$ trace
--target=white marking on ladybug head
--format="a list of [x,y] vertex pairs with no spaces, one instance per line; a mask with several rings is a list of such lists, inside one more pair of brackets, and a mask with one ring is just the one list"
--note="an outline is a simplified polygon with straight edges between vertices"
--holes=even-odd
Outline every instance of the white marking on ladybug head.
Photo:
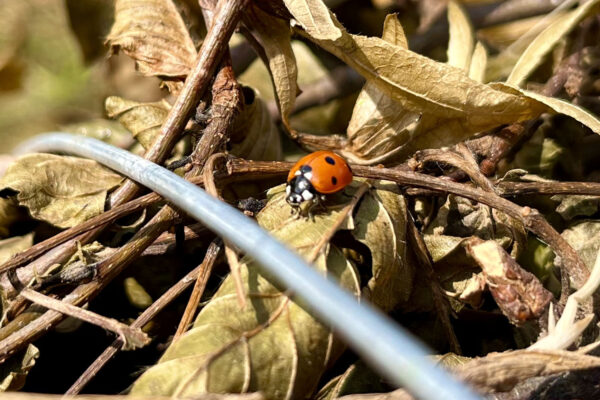
[[286,198],[287,203],[293,206],[297,206],[303,201],[302,196],[296,193],[290,193]]
[[308,181],[304,179],[299,179],[296,184],[296,187],[301,191],[303,191],[309,188],[310,185]]
[[313,176],[312,172],[306,172],[302,175],[309,181],[311,180]]
[[314,198],[313,193],[308,190],[304,190],[302,193],[302,198],[306,201],[308,201]]
[[291,192],[291,185],[287,184],[289,185],[286,185],[286,189],[285,190],[287,195],[289,195]]
[[299,176],[301,173],[301,171],[299,170],[297,170],[294,175],[295,176]]

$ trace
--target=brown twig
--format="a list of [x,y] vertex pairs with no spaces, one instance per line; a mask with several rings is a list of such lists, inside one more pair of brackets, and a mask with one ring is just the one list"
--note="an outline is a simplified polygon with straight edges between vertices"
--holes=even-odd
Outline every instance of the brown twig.
[[78,319],[100,327],[117,334],[122,342],[124,350],[129,350],[145,346],[151,341],[148,336],[138,328],[129,326],[119,322],[114,319],[105,317],[93,312],[53,298],[25,287],[19,294],[32,302],[38,304],[47,308]]
[[[215,18],[206,24],[210,27],[201,45],[194,68],[187,77],[183,87],[161,128],[161,133],[145,155],[146,159],[160,164],[168,157],[174,145],[180,137],[200,98],[208,88],[221,58],[228,50],[228,43],[241,16],[241,12],[250,0],[235,0],[229,1],[221,0],[218,5]],[[111,195],[110,206],[120,204],[129,199],[136,193],[139,187],[135,182],[128,180],[122,186]]]
[[198,267],[199,271],[197,275],[193,289],[177,329],[173,337],[173,342],[177,340],[189,327],[197,309],[200,301],[205,289],[214,264],[217,259],[221,246],[217,241],[213,241],[208,248],[204,259]]
[[[193,281],[197,282],[200,276],[209,274],[208,270],[216,259],[220,250],[220,246],[213,241],[207,250],[203,263],[198,266],[170,288],[141,314],[131,325],[132,328],[141,328],[149,322],[162,310],[191,285]],[[105,350],[86,370],[68,390],[65,395],[77,395],[98,372],[121,348],[123,343],[121,338],[117,338]]]

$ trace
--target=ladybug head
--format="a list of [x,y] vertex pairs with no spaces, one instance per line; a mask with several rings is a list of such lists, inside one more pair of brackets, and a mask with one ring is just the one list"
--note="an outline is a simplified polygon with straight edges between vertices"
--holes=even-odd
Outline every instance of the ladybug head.
[[294,177],[286,186],[286,201],[293,207],[299,207],[301,203],[306,201],[313,200],[314,197],[312,185],[310,183],[304,176]]

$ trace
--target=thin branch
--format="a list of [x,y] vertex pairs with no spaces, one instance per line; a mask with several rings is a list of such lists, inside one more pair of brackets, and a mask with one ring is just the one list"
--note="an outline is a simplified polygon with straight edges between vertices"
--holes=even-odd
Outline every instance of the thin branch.
[[[207,26],[211,26],[206,35],[199,50],[199,55],[194,68],[187,77],[183,87],[161,128],[161,133],[159,137],[145,155],[145,158],[156,163],[161,164],[169,155],[174,145],[179,139],[184,128],[200,99],[208,87],[223,55],[228,51],[228,43],[239,20],[242,12],[250,0],[220,0],[213,21],[207,21]],[[139,187],[135,182],[128,180],[118,190],[113,193],[110,200],[111,206],[120,204],[129,199],[136,193]]]
[[[246,307],[246,298],[240,273],[240,266],[238,257],[232,246],[225,240],[225,253],[233,280],[235,284],[236,295],[240,308],[243,309]],[[214,171],[216,161],[226,159],[227,155],[224,153],[216,153],[209,157],[204,167],[203,174],[205,185],[205,189],[209,194],[218,199],[223,200],[220,196],[214,180]]]
[[[162,310],[175,299],[195,281],[197,282],[198,278],[206,273],[208,267],[204,262],[171,287],[138,317],[131,325],[132,328],[141,328],[153,319]],[[110,359],[121,349],[123,343],[121,338],[117,338],[113,342],[86,370],[70,388],[65,394],[70,395],[78,394]],[[213,242],[209,247],[205,256],[205,260],[216,259],[221,247]]]
[[35,303],[47,308],[78,319],[100,327],[117,334],[122,342],[124,350],[129,350],[145,346],[151,341],[148,336],[138,328],[129,326],[119,322],[114,319],[105,317],[94,312],[77,307],[63,301],[58,300],[35,291],[29,288],[24,288],[20,294],[31,302]]
[[177,329],[173,337],[173,342],[175,342],[188,328],[198,308],[198,306],[205,289],[213,267],[222,246],[217,241],[213,241],[208,248],[204,259],[201,264],[196,268],[200,271],[197,275],[193,289]]

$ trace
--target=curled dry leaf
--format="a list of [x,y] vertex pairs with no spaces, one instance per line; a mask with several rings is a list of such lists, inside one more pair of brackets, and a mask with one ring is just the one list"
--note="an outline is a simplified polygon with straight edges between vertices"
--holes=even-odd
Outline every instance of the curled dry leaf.
[[532,274],[521,268],[513,258],[499,245],[494,241],[485,241],[474,238],[468,244],[468,252],[474,258],[481,268],[491,293],[504,315],[515,325],[519,325],[531,319],[539,318],[553,297],[551,293],[545,289],[539,280]]
[[39,350],[30,343],[25,350],[14,355],[9,359],[0,365],[0,392],[14,391],[18,391],[24,386],[26,377],[29,372],[34,366],[39,355]]
[[385,311],[390,311],[403,302],[407,301],[411,293],[414,275],[412,264],[407,262],[406,234],[407,210],[404,198],[400,195],[396,184],[390,182],[375,183],[374,189],[364,195],[359,208],[355,215],[355,227],[352,233],[355,238],[366,245],[371,252],[372,276],[366,285],[369,292],[368,297],[370,301],[377,305]]
[[[360,162],[365,159],[371,162],[377,162],[393,155],[405,143],[410,140],[421,117],[420,113],[406,111],[395,101],[379,89],[375,83],[367,82],[361,91],[356,101],[352,116],[347,129],[348,143],[349,147],[345,153],[353,162]],[[408,48],[408,44],[402,27],[396,15],[388,15],[385,20],[382,39],[404,48]]]
[[281,159],[281,143],[278,129],[270,116],[266,105],[256,90],[247,87],[244,91],[244,97],[245,103],[241,112],[236,118],[233,126],[231,132],[230,142],[231,146],[230,152],[239,157],[252,160],[262,160],[266,161],[277,160]]
[[316,39],[329,40],[336,40],[342,36],[341,30],[336,20],[322,0],[283,0],[284,4],[295,20],[307,33]]
[[598,10],[599,0],[591,0],[582,3],[575,9],[562,15],[541,32],[528,46],[518,60],[507,79],[505,83],[515,86],[521,86],[525,80],[541,63],[543,59],[558,42],[560,40],[580,23],[586,16],[590,15]]
[[95,161],[73,157],[59,156],[48,154],[30,154],[20,158],[10,166],[4,176],[0,181],[0,193],[9,196],[17,192],[15,197],[20,206],[26,206],[33,217],[47,222],[61,228],[66,228],[74,226],[104,211],[105,200],[109,190],[115,187],[122,181],[122,177],[103,167]]
[[481,297],[485,288],[485,278],[480,274],[481,270],[466,253],[466,248],[472,237],[479,237],[488,240],[493,239],[503,246],[508,248],[512,246],[512,255],[518,255],[524,244],[527,236],[522,225],[505,214],[480,204],[475,204],[463,198],[449,195],[446,202],[439,209],[435,218],[428,226],[424,233],[424,240],[433,261],[442,286],[453,293],[453,297],[460,302],[450,302],[456,311],[460,310],[465,303],[477,307],[481,305]]
[[197,54],[196,49],[183,20],[172,0],[117,0],[115,4],[115,21],[108,36],[107,41],[114,53],[121,50],[134,59],[141,73],[148,76],[159,76],[166,80],[180,80],[186,77],[192,67]]
[[[289,399],[304,398],[313,392],[323,372],[341,353],[344,347],[333,335],[331,330],[317,322],[301,304],[297,304],[259,272],[255,263],[244,257],[239,265],[244,292],[247,297],[247,308],[240,310],[233,280],[228,276],[212,299],[200,312],[192,328],[169,348],[158,364],[148,370],[134,385],[132,395],[193,395],[205,392],[239,392],[260,390],[269,399]],[[316,245],[329,235],[332,227],[343,230],[358,229],[362,240],[370,245],[376,240],[390,240],[393,244],[380,244],[399,251],[393,235],[403,235],[390,225],[398,223],[393,218],[403,210],[402,206],[391,207],[389,203],[396,194],[383,185],[371,197],[364,198],[354,216],[349,215],[337,226],[342,211],[361,184],[354,183],[339,193],[327,197],[327,212],[316,213],[314,221],[292,215],[286,202],[284,185],[270,190],[268,203],[256,217],[260,225],[306,256],[313,253]],[[314,263],[316,270],[337,280],[341,286],[359,296],[361,292],[361,277],[339,248],[332,244],[326,244]],[[372,271],[376,281],[373,286],[374,300],[383,298],[377,291],[394,288],[400,294],[388,293],[402,298],[404,290],[393,283],[387,285],[380,279],[395,279],[385,268],[392,267],[394,273],[403,274],[395,264],[394,255],[387,254],[380,259],[375,256],[373,264],[385,262],[378,271]],[[389,230],[387,236],[373,231],[370,227],[357,228],[372,221],[376,230]],[[407,216],[397,215],[400,221]]]
[[128,100],[115,96],[109,96],[105,102],[105,107],[108,117],[117,119],[125,128],[129,130],[145,149],[149,148],[160,133],[162,124],[166,118],[171,107],[169,103],[164,100],[152,103],[142,103]]
[[468,71],[470,66],[474,47],[474,36],[472,27],[469,19],[467,15],[460,4],[453,0],[448,1],[448,17],[450,32],[449,31],[450,38],[447,51],[448,59],[447,64],[451,66],[459,68]]
[[294,53],[291,44],[291,30],[288,22],[284,20],[270,15],[255,6],[248,8],[243,17],[244,23],[250,30],[252,35],[263,48],[268,61],[268,67],[275,91],[275,95],[282,119],[287,129],[291,131],[289,116],[294,106],[295,99],[299,92],[297,81],[298,72]]

